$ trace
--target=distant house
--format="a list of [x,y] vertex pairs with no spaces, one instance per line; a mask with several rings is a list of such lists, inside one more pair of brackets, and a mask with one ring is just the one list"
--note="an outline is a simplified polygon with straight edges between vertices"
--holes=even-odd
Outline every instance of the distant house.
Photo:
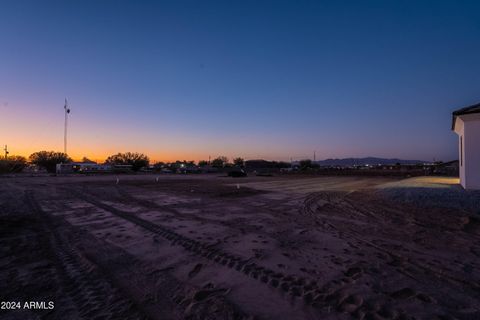
[[480,189],[480,103],[453,112],[452,123],[452,130],[459,135],[459,173],[461,185],[466,189]]
[[256,160],[249,160],[245,161],[245,167],[249,170],[268,169],[276,168],[276,164],[274,162],[270,161],[262,160],[263,159],[260,159]]
[[106,164],[99,164],[92,162],[70,162],[72,163],[58,164],[56,166],[56,174],[79,173],[107,173],[111,172],[114,168],[110,165]]

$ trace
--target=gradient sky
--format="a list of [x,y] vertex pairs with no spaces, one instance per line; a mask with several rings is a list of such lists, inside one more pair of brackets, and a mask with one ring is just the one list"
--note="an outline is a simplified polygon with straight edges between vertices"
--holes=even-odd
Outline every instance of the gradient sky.
[[69,154],[77,159],[85,156],[101,160],[107,155],[121,151],[136,151],[148,154],[153,160],[200,159],[221,155],[284,160],[311,157],[315,149],[318,158],[375,156],[425,160],[457,158],[457,137],[450,129],[451,111],[480,101],[480,2],[449,1],[98,1],[44,1],[0,0],[0,145],[8,144],[12,154],[28,155],[37,150],[63,150],[63,97],[68,97],[71,108],[69,139]]

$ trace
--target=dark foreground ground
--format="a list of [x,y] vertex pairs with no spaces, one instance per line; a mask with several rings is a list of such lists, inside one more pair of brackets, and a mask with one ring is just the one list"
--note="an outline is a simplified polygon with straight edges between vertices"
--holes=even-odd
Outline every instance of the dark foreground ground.
[[[14,177],[0,179],[0,300],[3,308],[0,312],[1,319],[480,319],[480,194],[462,191],[451,179],[415,179],[396,181],[386,178],[320,177],[316,178],[274,177],[236,179],[201,176],[122,176],[117,184],[115,176],[95,177]],[[39,302],[36,307],[26,308],[24,302]],[[15,307],[4,302],[19,302]],[[55,308],[49,309],[48,302],[53,302]]]

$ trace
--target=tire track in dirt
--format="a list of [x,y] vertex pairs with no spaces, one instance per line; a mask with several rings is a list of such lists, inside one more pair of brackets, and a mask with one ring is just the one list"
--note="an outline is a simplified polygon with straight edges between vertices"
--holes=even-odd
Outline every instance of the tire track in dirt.
[[[200,287],[181,282],[170,272],[171,268],[161,269],[128,253],[121,248],[104,241],[90,234],[88,230],[82,227],[76,227],[63,218],[49,215],[43,212],[48,217],[61,225],[64,233],[68,233],[68,240],[63,241],[77,244],[76,248],[87,261],[87,268],[98,270],[98,276],[102,278],[95,281],[100,282],[107,281],[120,290],[122,295],[134,303],[145,314],[152,319],[190,319],[219,318],[231,320],[238,320],[251,319],[253,318],[231,302],[225,295],[230,290],[218,287],[210,283]],[[96,313],[91,311],[92,317],[96,319]],[[64,203],[60,203],[60,208],[65,209]],[[112,315],[113,320],[119,318]],[[134,319],[142,319],[134,315]],[[120,319],[129,319],[129,317],[124,317]]]
[[[433,275],[439,279],[456,285],[460,284],[468,287],[477,293],[480,293],[480,284],[472,282],[467,279],[462,279],[446,274],[441,270],[403,256],[370,241],[363,239],[361,233],[350,226],[342,225],[342,229],[330,222],[326,222],[322,220],[322,223],[327,225],[331,228],[335,229],[339,234],[347,235],[353,239],[390,256],[395,259],[411,265]],[[335,194],[324,192],[311,193],[307,196],[303,205],[300,209],[300,213],[308,216],[318,221],[320,215],[324,220],[330,217],[323,215],[318,212],[318,203],[322,202],[327,204],[329,208],[332,208],[344,214],[349,214],[348,210],[353,210],[362,214],[370,218],[374,218],[376,222],[382,225],[386,225],[378,215],[369,210],[360,209],[359,205],[346,198],[347,194]],[[381,205],[380,209],[398,215],[398,210],[394,208],[389,208]]]
[[[195,214],[182,212],[174,205],[162,205],[147,199],[140,199],[134,196],[123,188],[116,186],[116,191],[122,196],[115,201],[130,202],[147,209],[151,209],[165,211],[182,218],[209,224],[217,225],[228,228],[234,231],[243,234],[252,233],[257,234],[271,238],[274,236],[257,225],[248,224],[248,218],[244,217],[232,220],[220,220],[204,217],[203,214],[209,211],[203,211]],[[272,208],[266,205],[256,206],[243,201],[240,206],[248,213],[255,212],[259,212],[264,213],[270,216],[268,224],[275,223],[280,225],[287,222],[290,224],[299,222],[290,213],[286,213],[282,210],[277,208]],[[198,203],[192,204],[182,204],[181,208],[198,208]],[[277,200],[274,204],[283,205],[283,200]],[[218,205],[218,199],[212,198],[211,201]],[[81,190],[93,195],[90,190]],[[129,186],[129,188],[135,188],[135,186]],[[284,233],[283,231],[276,233],[278,234]],[[242,227],[238,228],[241,222]]]
[[[336,237],[348,241],[356,238],[351,234],[342,229],[338,228],[332,221],[337,221],[336,217],[331,215],[323,215],[318,212],[319,208],[323,210],[329,209],[336,211],[347,208],[352,209],[349,203],[345,203],[340,197],[338,192],[316,192],[307,194],[302,205],[299,209],[300,214],[309,218],[314,221],[316,226],[320,227],[330,234],[336,234]],[[343,298],[342,304],[337,307],[343,310],[355,309],[353,315],[357,318],[379,319],[378,310],[386,308],[386,306],[379,305],[378,302],[371,304],[364,300],[366,297],[354,295],[349,298]],[[348,292],[348,288],[342,280],[339,281],[333,280],[324,286],[334,293],[330,295],[342,296],[346,296],[345,292]],[[410,317],[401,310],[390,310],[389,315],[383,315],[381,319],[409,319]],[[350,279],[355,279],[363,273],[362,268],[352,267],[345,272],[345,276]],[[352,307],[349,303],[356,300],[358,307]],[[378,306],[373,307],[374,304]]]
[[[127,203],[131,202],[148,209],[155,209],[165,211],[177,217],[194,220],[200,221],[206,223],[219,225],[223,226],[232,227],[226,222],[208,218],[204,217],[200,215],[182,212],[178,208],[173,205],[161,205],[156,203],[156,202],[145,199],[140,199],[132,195],[128,192],[122,189],[117,187],[116,190],[121,195],[122,199],[119,200],[123,202],[126,200]],[[184,205],[184,206],[188,208],[188,205]]]
[[95,266],[87,259],[77,252],[74,247],[70,245],[57,230],[51,217],[42,210],[40,206],[36,201],[32,190],[25,190],[25,202],[30,210],[41,217],[45,229],[49,231],[51,235],[48,245],[50,250],[55,258],[55,263],[60,277],[61,286],[65,289],[64,291],[68,297],[62,297],[62,299],[67,300],[74,305],[79,317],[83,319],[96,319],[114,317],[112,318],[133,319],[147,319],[147,316],[136,307],[130,300],[123,297],[120,291],[109,283],[103,280],[96,270]]
[[120,210],[95,199],[91,196],[82,192],[75,192],[76,196],[81,199],[132,223],[160,236],[169,241],[171,245],[179,245],[188,251],[217,263],[225,267],[239,272],[251,277],[255,280],[292,297],[302,299],[305,304],[318,306],[325,305],[325,299],[326,295],[315,281],[296,276],[274,271],[256,264],[249,259],[244,259],[233,254],[214,248],[215,245],[208,245],[181,235],[163,226],[156,224],[133,215],[131,213]]
[[[331,215],[322,214],[321,211],[330,209],[334,213],[339,213],[350,214],[349,219],[361,217],[369,219],[379,219],[375,213],[362,211],[358,210],[356,204],[349,201],[345,201],[346,193],[332,192],[315,192],[307,195],[299,211],[302,215],[307,216],[314,220],[317,226],[322,226],[329,233],[336,233],[336,237],[344,240],[348,243],[353,240],[379,251],[386,253],[385,250],[370,242],[360,238],[363,235],[353,228],[342,223],[340,227],[331,220],[336,221]],[[354,315],[359,318],[378,319],[415,319],[400,308],[391,307],[388,302],[388,298],[379,300],[374,298],[371,302],[362,303]],[[357,279],[363,272],[363,268],[354,265],[344,273],[347,278]],[[332,281],[329,285],[335,290],[337,295],[343,293],[344,287],[341,281]],[[347,305],[344,309],[351,307]],[[391,255],[395,258],[398,255]],[[354,212],[344,212],[349,210]],[[394,296],[399,294],[394,292]],[[405,275],[410,276],[407,272]],[[402,288],[401,293],[404,294]],[[365,297],[360,297],[359,300]],[[384,303],[379,302],[384,300]],[[418,279],[412,278],[416,281]],[[385,291],[382,295],[387,293]]]
[[[395,309],[388,305],[378,304],[378,302],[366,301],[364,296],[353,293],[345,284],[343,280],[333,280],[321,285],[314,281],[307,282],[305,278],[275,272],[243,259],[229,253],[214,248],[215,245],[206,245],[178,234],[160,225],[155,224],[103,203],[84,193],[78,195],[81,199],[142,227],[165,238],[173,245],[179,245],[189,251],[232,269],[239,271],[294,298],[299,298],[308,306],[312,306],[322,314],[334,312],[345,313],[358,318],[374,318],[380,315],[385,319],[414,319],[401,309]],[[355,279],[357,275],[354,267],[346,271],[346,277]],[[337,227],[332,224],[333,229]]]
[[[154,210],[165,211],[172,215],[168,218],[180,218],[192,221],[199,221],[203,224],[210,224],[228,228],[237,233],[245,234],[250,233],[258,234],[263,236],[272,237],[269,233],[255,225],[248,224],[247,218],[240,218],[230,221],[218,220],[204,217],[203,214],[182,212],[174,205],[162,205],[147,199],[140,199],[134,196],[133,196],[122,188],[116,187],[115,190],[119,193],[121,197],[116,197],[111,194],[107,194],[110,200],[127,204],[135,203],[134,204],[149,210]],[[86,193],[92,196],[96,195],[90,190],[89,190],[84,187],[80,192]],[[242,203],[242,206],[254,210],[259,210],[259,208]],[[191,207],[196,208],[198,204],[193,205],[189,204],[182,204],[182,208],[187,208]],[[277,213],[278,212],[269,208],[270,214],[273,212]],[[241,222],[242,228],[241,226],[240,231],[238,227]],[[104,200],[104,194],[102,194],[102,200]]]
[[[254,263],[250,262],[251,258],[246,260],[241,258],[214,248],[215,245],[208,245],[181,235],[163,226],[151,222],[133,215],[131,213],[120,210],[95,199],[89,195],[78,193],[79,198],[115,215],[118,216],[151,232],[159,235],[169,241],[174,245],[180,245],[189,251],[225,266],[242,272],[249,275],[253,278],[265,283],[269,283],[273,280],[272,286],[277,288],[280,281],[283,283],[292,281],[284,278],[295,278],[292,276],[285,276],[282,274],[277,274],[273,271],[262,267]],[[305,283],[306,279],[299,279],[299,282]]]

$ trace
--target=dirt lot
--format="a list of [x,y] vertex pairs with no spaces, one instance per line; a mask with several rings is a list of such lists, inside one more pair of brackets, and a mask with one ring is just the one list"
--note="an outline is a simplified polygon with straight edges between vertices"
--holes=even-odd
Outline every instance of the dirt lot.
[[[0,301],[21,302],[21,307],[16,310],[0,310],[0,319],[11,319],[480,319],[480,217],[477,207],[480,194],[465,192],[449,181],[439,180],[393,180],[388,178],[322,177],[314,178],[284,177],[224,178],[213,175],[179,176],[151,176],[90,177],[20,177],[0,178]],[[54,302],[54,308],[24,308],[24,302]]]

